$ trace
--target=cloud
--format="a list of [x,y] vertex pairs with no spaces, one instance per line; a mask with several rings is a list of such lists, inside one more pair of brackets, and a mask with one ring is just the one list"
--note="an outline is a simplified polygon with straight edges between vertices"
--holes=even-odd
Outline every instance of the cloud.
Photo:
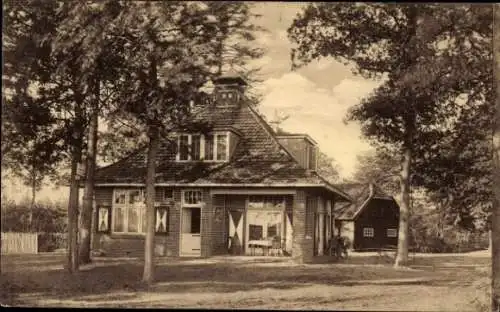
[[361,99],[369,95],[380,83],[376,81],[363,79],[357,79],[345,78],[338,84],[332,88],[332,92],[335,97],[337,101],[343,105],[350,106],[358,104]]
[[330,156],[334,157],[343,169],[342,173],[345,177],[351,174],[356,164],[356,155],[370,148],[366,142],[360,139],[361,135],[359,125],[354,123],[344,124],[343,119],[349,107],[357,104],[362,97],[368,95],[378,84],[369,80],[345,78],[340,83],[330,90],[318,87],[316,83],[296,72],[283,74],[280,78],[270,78],[264,81],[261,90],[263,97],[259,110],[271,121],[276,110],[290,116],[282,125],[283,129],[291,132],[308,133],[317,141],[320,149]]
[[325,70],[329,68],[333,65],[334,61],[330,59],[324,58],[321,59],[315,63],[315,69],[320,71]]
[[269,55],[265,55],[257,59],[253,60],[248,63],[248,67],[251,68],[258,68],[266,66],[272,62],[273,60]]

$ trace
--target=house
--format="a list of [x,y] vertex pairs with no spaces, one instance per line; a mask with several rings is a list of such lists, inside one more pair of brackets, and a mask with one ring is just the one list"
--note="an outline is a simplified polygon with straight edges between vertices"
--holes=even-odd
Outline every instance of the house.
[[[244,93],[246,83],[241,77],[234,75],[225,75],[214,81],[214,94],[193,105],[195,119],[209,122],[211,131],[204,133],[174,133],[170,139],[177,140],[176,148],[166,143],[161,146],[157,161],[155,211],[155,255],[160,256],[181,256],[204,257],[223,254],[253,254],[256,246],[276,248],[299,262],[310,262],[315,255],[322,255],[333,232],[334,223],[333,208],[336,203],[350,201],[349,195],[316,173],[317,143],[306,135],[276,135],[272,129],[250,104]],[[108,254],[141,256],[144,250],[145,214],[144,196],[146,165],[146,150],[138,150],[129,156],[115,163],[97,170],[95,196],[95,232],[93,238],[93,249],[102,250]]]
[[350,247],[355,250],[376,250],[382,248],[389,248],[396,247],[398,240],[399,218],[399,206],[393,197],[386,194],[376,184],[342,184],[337,186],[345,191],[353,199],[353,203],[343,202],[336,202],[334,209],[334,213],[338,216],[335,222],[335,228],[338,236],[347,237],[351,245]]

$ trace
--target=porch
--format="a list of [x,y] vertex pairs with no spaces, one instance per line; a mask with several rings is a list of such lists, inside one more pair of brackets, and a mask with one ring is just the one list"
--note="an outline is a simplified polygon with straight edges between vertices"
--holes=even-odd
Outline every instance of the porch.
[[211,190],[214,215],[212,226],[212,255],[257,256],[265,256],[292,257],[295,262],[313,262],[314,257],[328,258],[335,233],[334,224],[334,218],[332,210],[335,196],[320,190],[272,190],[268,191],[258,190]]

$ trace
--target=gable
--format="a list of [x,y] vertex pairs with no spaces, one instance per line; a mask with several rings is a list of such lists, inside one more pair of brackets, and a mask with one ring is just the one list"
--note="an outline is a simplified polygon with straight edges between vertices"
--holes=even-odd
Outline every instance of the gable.
[[362,219],[382,219],[386,220],[397,219],[399,218],[399,208],[397,204],[392,200],[373,198],[371,198],[364,208],[360,211],[356,217],[357,220]]
[[372,184],[372,194],[370,190],[370,184],[360,183],[350,183],[348,184],[338,184],[337,186],[349,195],[353,199],[353,203],[336,203],[334,210],[340,220],[352,220],[357,218],[372,201],[384,201],[389,203],[393,203],[396,207],[399,207],[393,197],[386,194],[379,186]]

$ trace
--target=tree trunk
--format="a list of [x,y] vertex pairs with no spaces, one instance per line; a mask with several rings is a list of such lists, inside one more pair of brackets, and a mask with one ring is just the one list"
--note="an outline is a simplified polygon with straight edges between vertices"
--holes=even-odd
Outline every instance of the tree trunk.
[[[154,204],[155,198],[155,186],[156,158],[159,147],[159,125],[155,122],[159,122],[156,120],[149,120],[148,133],[149,140],[147,156],[146,190],[146,227],[145,250],[143,278],[143,282],[149,285],[154,282],[154,258],[155,214]],[[157,70],[157,62],[155,57],[153,54],[151,57],[149,77],[152,85],[156,87],[158,86]]]
[[33,228],[32,229],[33,219],[33,214],[36,198],[36,175],[34,172],[32,175],[32,181],[31,190],[32,192],[31,197],[31,201],[29,214],[28,221],[28,231],[31,232],[32,232]]
[[[68,261],[67,268],[70,273],[72,273],[78,270],[78,218],[79,184],[77,177],[77,168],[81,158],[81,145],[79,146],[74,146],[72,154],[71,167],[70,192],[68,207]],[[79,135],[77,131],[74,135]]]
[[78,234],[79,194],[79,179],[77,171],[78,165],[81,161],[82,155],[82,145],[84,126],[83,104],[84,96],[75,89],[75,103],[75,119],[71,142],[71,166],[70,193],[68,207],[68,261],[67,268],[70,273],[72,273],[78,270]]
[[500,30],[500,4],[494,5],[493,28],[493,43],[495,63],[494,64],[494,72],[496,92],[496,111],[494,121],[493,150],[493,188],[494,195],[493,200],[491,221],[492,241],[491,255],[492,259],[491,306],[492,311],[500,311],[500,96]]
[[93,102],[88,133],[88,139],[86,161],[86,178],[83,199],[83,203],[79,233],[80,237],[79,254],[79,264],[87,264],[91,262],[90,251],[91,253],[91,235],[94,189],[94,181],[96,162],[98,131],[98,109],[100,90],[100,81],[96,79],[94,88],[94,100]]
[[145,254],[143,278],[143,282],[150,284],[154,281],[154,256],[155,216],[154,202],[155,200],[155,185],[156,157],[159,146],[159,140],[158,129],[155,128],[150,131],[147,158],[146,194],[146,227],[145,250]]
[[409,223],[408,225],[410,208],[410,172],[412,153],[410,145],[409,145],[404,148],[403,156],[400,180],[401,201],[400,206],[399,226],[398,243],[397,254],[394,266],[396,267],[405,266],[408,264],[408,243]]

